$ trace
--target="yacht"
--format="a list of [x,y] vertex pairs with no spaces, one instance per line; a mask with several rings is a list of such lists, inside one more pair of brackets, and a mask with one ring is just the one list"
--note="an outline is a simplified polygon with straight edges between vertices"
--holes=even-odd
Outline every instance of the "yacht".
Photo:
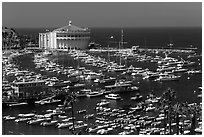
[[103,95],[103,92],[97,91],[93,91],[89,93],[88,92],[87,97],[95,97]]
[[106,97],[104,98],[116,100],[120,100],[122,98],[118,95],[120,94],[109,94],[104,96]]
[[180,80],[178,79],[182,76],[169,75],[162,75],[157,79],[154,80],[157,81],[171,81]]

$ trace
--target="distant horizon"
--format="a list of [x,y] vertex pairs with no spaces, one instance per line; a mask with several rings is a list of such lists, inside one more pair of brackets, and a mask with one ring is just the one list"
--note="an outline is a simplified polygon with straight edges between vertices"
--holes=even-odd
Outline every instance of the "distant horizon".
[[[202,28],[202,26],[160,26],[162,27],[157,26],[153,26],[139,27],[130,27],[132,26],[128,27],[107,27],[109,26],[105,27],[101,26],[102,27],[98,26],[100,27],[86,27],[87,28],[122,28],[120,29],[127,28]],[[6,28],[21,29],[48,29],[49,28],[50,29],[54,29],[62,27],[63,26],[55,27],[12,27],[2,26],[3,28],[8,27]],[[84,28],[85,28],[85,27],[81,27]]]

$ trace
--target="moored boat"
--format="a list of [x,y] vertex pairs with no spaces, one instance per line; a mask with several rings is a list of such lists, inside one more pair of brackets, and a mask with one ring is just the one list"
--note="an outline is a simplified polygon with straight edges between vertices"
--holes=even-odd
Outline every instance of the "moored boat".
[[13,116],[7,115],[9,116],[4,116],[3,119],[7,121],[10,120],[12,120],[17,119]]
[[71,122],[66,122],[64,123],[59,123],[57,124],[57,128],[68,128],[74,124]]
[[22,117],[26,118],[30,117],[34,117],[36,115],[33,113],[29,113],[27,114],[18,114],[18,117]]
[[93,91],[89,93],[88,92],[87,97],[95,97],[103,95],[103,92],[97,91]]
[[104,96],[106,97],[104,98],[116,100],[120,100],[122,98],[118,95],[120,94],[109,94]]
[[20,122],[26,122],[32,119],[30,118],[17,118],[19,119],[15,119],[15,122],[19,123]]
[[43,122],[39,125],[46,126],[55,126],[56,125],[58,121],[56,120],[51,120],[53,121]]

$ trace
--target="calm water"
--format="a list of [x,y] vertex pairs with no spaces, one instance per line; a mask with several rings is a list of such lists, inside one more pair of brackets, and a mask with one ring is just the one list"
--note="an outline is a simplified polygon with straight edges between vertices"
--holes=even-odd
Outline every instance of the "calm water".
[[[180,30],[176,29],[169,28],[163,29],[136,29],[128,28],[124,30],[124,37],[125,41],[128,41],[129,45],[136,45],[138,44],[142,47],[160,47],[165,46],[169,41],[170,37],[175,45],[179,47],[187,47],[192,44],[200,49],[202,47],[201,43],[201,30],[197,28],[187,28],[189,29],[180,28]],[[159,96],[168,87],[170,87],[176,91],[177,99],[178,102],[186,102],[186,101],[190,103],[195,102],[200,102],[197,97],[199,93],[193,91],[197,91],[197,88],[202,85],[202,74],[196,74],[192,75],[182,74],[182,78],[178,81],[164,82],[163,83],[146,80],[142,80],[141,78],[134,78],[133,81],[134,85],[139,86],[141,95],[145,96],[151,92],[152,92]],[[67,128],[63,129],[58,129],[54,127],[42,127],[38,125],[30,126],[24,123],[16,123],[12,121],[2,121],[3,123],[2,131],[6,134],[46,135],[62,135],[71,134]],[[77,100],[74,104],[74,110],[77,120],[83,120],[82,116],[76,114],[76,110],[86,109],[88,114],[93,113],[96,115],[95,109],[96,103],[101,99],[106,97],[102,96],[101,97],[87,98],[82,98]],[[16,116],[20,113],[29,113],[35,111],[39,114],[44,114],[46,110],[50,109],[54,109],[58,106],[57,105],[35,106],[29,106],[12,108],[8,108],[3,110],[3,115],[9,115]],[[115,28],[115,29],[92,29],[93,40],[106,46],[106,38],[111,35],[115,35],[115,39],[119,41],[120,37],[120,29]],[[69,66],[71,65],[76,66],[77,62],[72,59],[68,55],[64,53],[60,53],[51,57],[50,60],[56,62],[65,66]],[[123,101],[119,101],[111,100],[109,107],[114,108],[123,107],[130,104],[134,106],[135,102],[131,101],[130,97],[136,93],[130,92],[125,94],[121,94]],[[35,66],[32,61],[33,60],[32,55],[20,58],[17,62],[22,69],[26,68],[33,71],[40,72],[34,68]],[[148,68],[153,71],[157,66],[156,64],[138,63],[134,61],[129,61],[125,62],[128,66],[132,65],[136,67]],[[190,61],[196,61],[196,65],[192,67],[200,69],[202,65],[197,65],[202,62],[201,58],[197,58]],[[84,122],[90,125],[95,123],[95,118]],[[93,69],[93,68],[82,63],[81,62],[80,66],[84,66],[89,69]],[[71,110],[67,110],[65,114],[71,117]],[[146,45],[143,43],[146,39]],[[181,56],[186,57],[186,55],[179,55]],[[94,71],[98,71],[96,67]],[[190,79],[186,78],[190,77]],[[106,55],[103,56],[106,57]]]
[[[174,47],[184,47],[186,48],[191,46],[189,45],[192,45],[197,48],[202,49],[202,28],[197,27],[181,28],[164,28],[160,27],[162,28],[123,28],[124,32],[124,41],[128,43],[124,46],[126,47],[130,47],[134,45],[138,45],[143,48],[149,47],[150,48],[156,48],[167,47],[167,44],[171,42],[172,43],[174,44]],[[113,36],[113,40],[112,38],[111,41],[117,41],[117,42],[121,40],[121,28],[90,28],[91,30],[91,41],[93,41],[102,45],[102,47],[107,47],[108,40],[109,41],[110,41],[110,36]],[[18,33],[21,34],[25,34],[32,37],[33,38],[37,38],[39,33],[43,33],[47,29],[43,28],[15,28]],[[113,44],[109,45],[113,47],[118,47],[118,44],[111,43]],[[49,30],[53,30],[55,28],[49,28]]]

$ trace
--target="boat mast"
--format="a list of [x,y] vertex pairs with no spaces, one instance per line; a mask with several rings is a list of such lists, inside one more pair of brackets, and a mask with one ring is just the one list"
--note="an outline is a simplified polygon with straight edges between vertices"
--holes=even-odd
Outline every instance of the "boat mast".
[[110,50],[109,46],[110,48],[110,42],[113,42],[109,40],[113,39],[113,36],[111,36],[108,41],[108,62],[110,62],[110,53],[109,48]]
[[119,46],[120,58],[120,67],[121,65],[121,54],[120,50],[121,52],[121,47],[123,47],[123,28],[121,31],[121,46],[119,42]]
[[108,42],[108,62],[110,62],[110,58],[109,47],[109,40]]

